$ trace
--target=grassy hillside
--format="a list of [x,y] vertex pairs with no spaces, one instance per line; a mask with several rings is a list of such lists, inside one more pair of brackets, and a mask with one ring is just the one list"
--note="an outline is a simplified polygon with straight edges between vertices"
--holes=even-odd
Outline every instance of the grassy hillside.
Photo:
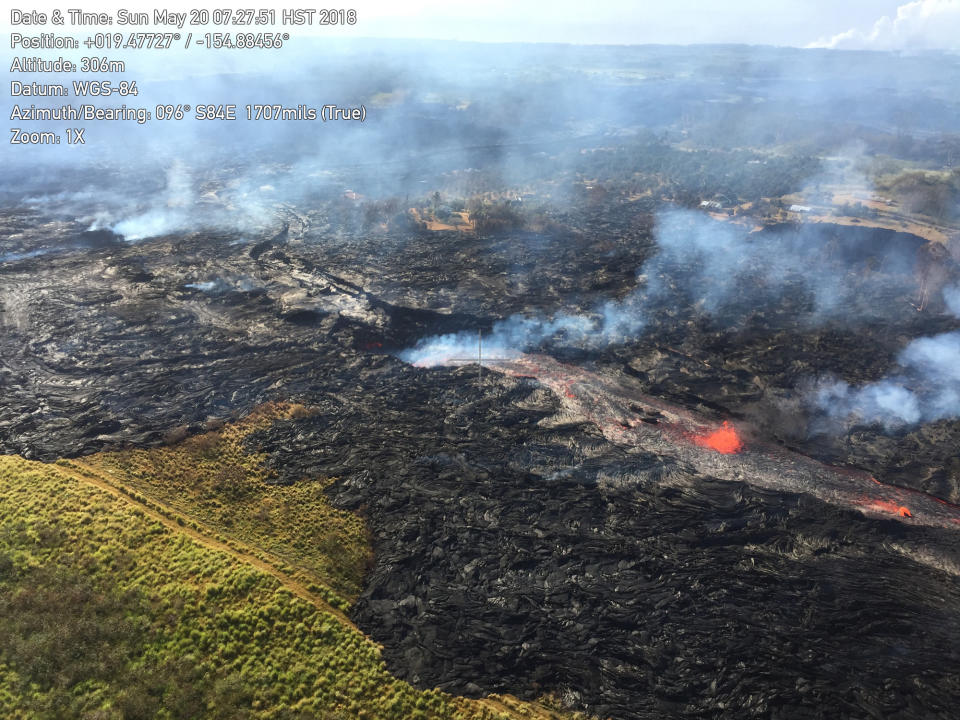
[[313,477],[290,486],[269,485],[270,473],[262,464],[262,455],[244,453],[244,438],[277,420],[308,414],[310,410],[298,405],[272,404],[263,406],[243,421],[157,449],[102,453],[84,459],[83,465],[105,473],[122,484],[181,512],[224,535],[248,543],[307,573],[339,596],[333,603],[345,608],[358,594],[364,571],[370,559],[370,545],[365,526],[358,516],[331,507],[323,491],[333,479]]
[[[234,455],[238,438],[279,411],[276,407],[238,427],[222,429],[213,440],[196,438],[174,448],[96,458],[88,465],[47,465],[0,455],[0,697],[0,718],[87,718],[98,720],[151,718],[443,718],[554,717],[547,709],[505,698],[471,701],[434,691],[419,691],[389,675],[377,647],[325,601],[329,595],[297,581],[304,571],[262,562],[256,550],[117,483],[117,477],[90,471],[96,465],[136,469],[141,487],[153,489],[180,478],[183,504],[214,520],[232,517],[231,529],[248,538],[264,537],[254,510],[268,499],[282,504],[286,488],[261,488],[259,459]],[[307,516],[325,504],[319,494],[304,494],[301,512],[278,513],[271,527],[280,531],[275,545],[297,556],[295,529],[307,528],[318,537],[347,538],[349,550],[330,558],[311,548],[302,562],[347,588],[368,554],[360,519],[326,508],[318,522]],[[238,494],[237,509],[226,499],[210,503],[205,487],[218,476],[217,459],[226,467],[247,469],[242,481],[254,487]],[[346,571],[337,565],[345,560],[353,565]],[[194,474],[177,476],[177,466]],[[153,458],[159,472],[149,475]]]

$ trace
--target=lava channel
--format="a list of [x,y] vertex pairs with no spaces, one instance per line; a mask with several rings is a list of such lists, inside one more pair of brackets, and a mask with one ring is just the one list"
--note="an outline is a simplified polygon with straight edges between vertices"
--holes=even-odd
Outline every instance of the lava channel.
[[720,479],[743,482],[778,491],[806,493],[823,501],[858,510],[868,516],[891,518],[913,524],[960,529],[960,507],[920,492],[881,483],[865,472],[834,467],[771,443],[757,440],[744,441],[734,424],[727,421],[720,424],[710,422],[685,409],[642,394],[628,377],[610,377],[559,362],[547,356],[521,355],[517,359],[499,363],[493,368],[511,376],[533,377],[554,392],[567,410],[596,424],[611,442],[682,460],[703,474]]

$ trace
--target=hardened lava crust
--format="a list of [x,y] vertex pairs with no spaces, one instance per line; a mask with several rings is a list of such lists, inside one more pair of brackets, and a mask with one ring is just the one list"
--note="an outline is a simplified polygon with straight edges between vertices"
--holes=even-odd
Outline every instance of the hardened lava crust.
[[[376,558],[352,617],[382,646],[391,671],[421,686],[474,695],[497,691],[535,697],[546,694],[602,717],[951,717],[960,691],[957,530],[898,512],[908,501],[877,507],[840,501],[817,486],[816,467],[829,467],[831,482],[842,485],[843,473],[922,493],[927,503],[960,498],[959,422],[946,419],[892,432],[868,423],[829,434],[808,432],[818,415],[794,399],[798,382],[830,373],[854,385],[884,377],[910,339],[956,330],[960,323],[937,306],[916,310],[914,268],[931,251],[913,235],[866,228],[771,229],[770,236],[801,231],[860,286],[861,319],[795,320],[816,303],[798,285],[758,304],[748,287],[736,290],[710,319],[683,293],[649,293],[646,326],[635,338],[598,348],[545,340],[535,350],[579,379],[569,397],[539,369],[413,366],[395,356],[427,335],[493,330],[503,317],[547,312],[563,299],[570,311],[583,312],[696,270],[655,264],[654,217],[616,204],[601,210],[605,225],[592,227],[589,213],[558,218],[549,233],[471,235],[389,226],[375,244],[358,232],[330,236],[343,203],[319,198],[311,211],[278,210],[278,222],[256,233],[194,232],[130,241],[26,210],[7,212],[0,280],[1,449],[46,460],[109,448],[162,443],[271,399],[295,399],[317,408],[313,416],[282,422],[249,438],[250,449],[266,452],[280,483],[337,477],[329,492],[335,504],[364,514],[372,533]],[[736,427],[749,454],[718,461],[685,434],[643,435],[663,425],[667,405],[707,428]],[[788,485],[756,482],[792,459],[803,469]],[[904,263],[871,261],[894,246]],[[601,389],[617,412],[597,416]],[[538,252],[530,267],[519,247]]]

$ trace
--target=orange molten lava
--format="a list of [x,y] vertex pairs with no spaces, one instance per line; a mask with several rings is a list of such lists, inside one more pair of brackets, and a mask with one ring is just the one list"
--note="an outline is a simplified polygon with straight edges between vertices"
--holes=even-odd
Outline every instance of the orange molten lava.
[[873,503],[874,506],[885,511],[897,514],[902,517],[913,517],[911,511],[905,506],[899,506],[894,502],[883,500],[875,500]]
[[696,439],[697,444],[713,449],[723,454],[731,454],[740,452],[743,448],[743,444],[735,429],[725,420],[721,428],[705,436],[700,437]]

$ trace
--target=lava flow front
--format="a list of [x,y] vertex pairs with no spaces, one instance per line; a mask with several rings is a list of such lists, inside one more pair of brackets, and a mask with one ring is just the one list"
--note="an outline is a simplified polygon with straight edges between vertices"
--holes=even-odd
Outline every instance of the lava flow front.
[[858,510],[867,515],[898,518],[903,521],[924,525],[960,529],[960,508],[923,493],[881,483],[865,472],[833,467],[768,442],[751,439],[748,448],[736,427],[727,420],[718,426],[685,409],[642,394],[627,377],[614,378],[562,363],[546,356],[524,355],[514,360],[497,364],[496,369],[510,375],[536,378],[560,398],[566,413],[595,423],[607,439],[618,444],[678,458],[702,473],[720,479],[744,482],[778,491],[806,493],[824,501]]

